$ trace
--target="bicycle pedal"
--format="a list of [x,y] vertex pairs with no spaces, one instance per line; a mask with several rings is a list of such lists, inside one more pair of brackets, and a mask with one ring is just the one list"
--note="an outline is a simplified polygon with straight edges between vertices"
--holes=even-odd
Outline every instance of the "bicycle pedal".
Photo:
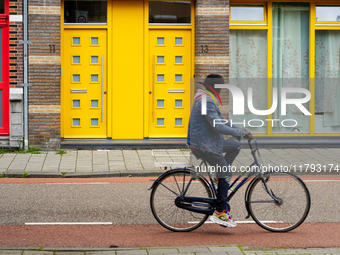
[[227,226],[220,224],[221,227],[227,228]]

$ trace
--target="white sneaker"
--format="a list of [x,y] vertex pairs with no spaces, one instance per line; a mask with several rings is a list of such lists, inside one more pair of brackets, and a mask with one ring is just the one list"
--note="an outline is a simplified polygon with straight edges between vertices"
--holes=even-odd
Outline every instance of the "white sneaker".
[[212,216],[210,216],[210,220],[215,223],[225,226],[232,227],[236,227],[237,225],[232,219],[230,214],[229,213],[229,212],[227,213],[224,211],[220,213],[219,214],[216,210]]

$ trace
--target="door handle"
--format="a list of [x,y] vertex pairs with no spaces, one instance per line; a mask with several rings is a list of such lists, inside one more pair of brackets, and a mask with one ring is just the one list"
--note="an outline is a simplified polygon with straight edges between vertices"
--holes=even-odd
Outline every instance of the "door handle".
[[152,91],[153,97],[152,102],[153,108],[152,113],[153,111],[153,123],[154,121],[154,117],[155,113],[154,115],[155,109],[155,104],[154,106],[155,102],[154,98],[155,92],[155,79],[154,81],[155,77],[155,55],[153,55],[153,77],[152,79],[153,83],[153,87]]
[[101,121],[103,124],[103,92],[104,94],[103,89],[103,56],[102,54],[101,63]]

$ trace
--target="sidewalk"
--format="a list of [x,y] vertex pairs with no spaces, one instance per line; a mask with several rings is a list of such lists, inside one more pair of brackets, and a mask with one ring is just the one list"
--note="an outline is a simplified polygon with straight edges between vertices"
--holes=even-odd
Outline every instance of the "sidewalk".
[[278,249],[270,249],[249,247],[225,246],[203,246],[199,247],[182,247],[160,248],[151,248],[129,249],[109,249],[111,250],[99,249],[92,250],[86,249],[63,249],[57,249],[57,251],[53,251],[50,249],[41,251],[33,250],[0,250],[0,255],[74,255],[126,255],[169,254],[194,254],[227,255],[267,255],[309,254],[340,254],[340,248],[319,248],[297,249],[286,249],[282,248]]
[[[20,177],[25,172],[29,173],[31,177],[101,177],[110,176],[114,177],[125,176],[155,176],[164,172],[164,167],[155,166],[155,162],[177,162],[189,164],[190,160],[190,151],[177,149],[157,150],[65,150],[67,154],[59,155],[54,151],[42,152],[39,154],[18,154],[12,153],[0,154],[0,174],[4,172],[4,176]],[[329,171],[330,164],[333,164],[333,169],[340,164],[340,148],[328,148],[300,149],[260,149],[261,156],[264,164],[272,166],[284,166],[290,168],[294,167],[299,170],[307,167],[303,164],[315,165],[319,164],[323,172],[325,168]],[[249,166],[253,161],[249,148],[243,148],[233,164],[238,169],[242,166]]]

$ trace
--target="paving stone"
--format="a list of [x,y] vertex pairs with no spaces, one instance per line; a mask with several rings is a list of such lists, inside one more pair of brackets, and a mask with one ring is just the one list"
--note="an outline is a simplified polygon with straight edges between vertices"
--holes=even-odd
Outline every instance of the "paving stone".
[[109,162],[124,162],[124,158],[122,157],[121,157],[114,159],[115,158],[110,158]]
[[37,167],[39,167],[41,169],[43,166],[43,162],[34,162],[30,161],[26,166],[26,168]]
[[105,172],[109,171],[109,166],[107,165],[93,165],[93,172]]
[[145,250],[126,250],[124,251],[117,251],[117,255],[142,255],[147,254],[147,251]]
[[62,173],[75,173],[76,172],[75,167],[73,168],[59,168],[59,172]]
[[244,255],[244,253],[237,247],[227,247],[227,253],[230,255]]
[[151,155],[151,150],[137,150],[137,152],[140,156],[143,155]]
[[123,154],[122,151],[118,150],[116,151],[109,151],[108,154],[109,159],[116,157],[122,157]]
[[[273,252],[272,253],[260,252],[256,252],[257,255],[277,255],[277,253]],[[232,255],[232,253],[229,254]],[[285,253],[285,254],[289,255],[286,253]],[[296,253],[294,254],[296,255]]]
[[76,165],[76,161],[63,161],[60,163],[60,167],[75,167]]
[[32,166],[27,166],[24,170],[24,172],[32,173],[35,172],[42,172],[42,166],[38,166],[30,165]]
[[10,173],[23,173],[24,171],[24,169],[18,169],[14,168],[12,169],[7,169],[7,171],[5,172]]
[[23,255],[52,255],[55,253],[52,251],[24,251]]
[[87,173],[92,172],[92,165],[89,167],[77,167],[76,170],[77,174],[79,171],[79,173],[83,172]]
[[212,252],[227,252],[228,248],[235,248],[233,247],[208,247],[208,249]]
[[208,248],[206,247],[179,247],[178,249],[180,253],[206,253],[210,252]]
[[147,249],[149,255],[150,254],[177,254],[179,253],[177,249],[175,248],[162,248],[158,249]]
[[20,255],[22,254],[22,250],[0,250],[0,255]]
[[143,170],[143,168],[141,164],[126,164],[126,169],[129,171],[134,171]]
[[59,251],[61,252],[56,252],[53,254],[58,255],[83,255],[86,253],[84,252],[76,252],[78,251],[74,252],[67,252]]
[[137,155],[137,151],[135,150],[123,150],[123,154],[126,155],[124,154],[129,155]]
[[122,156],[124,157],[124,160],[139,160],[139,156],[137,154],[135,155],[131,155],[130,154]]
[[110,170],[111,171],[125,171],[126,169],[125,165],[111,165],[109,166]]
[[94,252],[85,252],[86,255],[116,255],[116,252],[114,251],[98,251]]
[[53,172],[58,173],[59,171],[59,167],[58,165],[56,166],[45,166],[42,168],[42,172],[50,172],[48,173]]
[[57,154],[49,154],[46,156],[45,163],[46,164],[55,164],[56,162],[60,162],[61,160],[61,156]]

